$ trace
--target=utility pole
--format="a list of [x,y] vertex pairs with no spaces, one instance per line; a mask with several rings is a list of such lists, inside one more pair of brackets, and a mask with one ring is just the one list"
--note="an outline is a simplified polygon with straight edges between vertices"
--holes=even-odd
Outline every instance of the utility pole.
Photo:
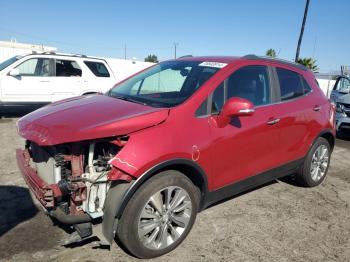
[[127,53],[127,47],[125,42],[124,47],[124,58],[126,61]]
[[308,10],[310,0],[307,0],[306,2],[305,11],[304,9],[304,14],[303,18],[302,25],[299,38],[297,48],[295,59],[295,62],[297,62],[299,58],[300,48],[301,44],[304,31],[304,29],[306,21]]
[[174,42],[174,57],[176,60],[177,56],[177,49],[178,43]]

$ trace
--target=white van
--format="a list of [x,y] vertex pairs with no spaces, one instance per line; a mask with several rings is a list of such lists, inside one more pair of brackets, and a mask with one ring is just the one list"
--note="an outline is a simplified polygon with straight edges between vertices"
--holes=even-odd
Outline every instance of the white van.
[[0,116],[6,114],[27,112],[33,110],[51,102],[70,97],[88,94],[108,91],[116,82],[116,77],[105,59],[98,58],[94,58],[81,55],[74,55],[50,53],[34,53],[26,55],[13,57],[5,61],[0,64]]

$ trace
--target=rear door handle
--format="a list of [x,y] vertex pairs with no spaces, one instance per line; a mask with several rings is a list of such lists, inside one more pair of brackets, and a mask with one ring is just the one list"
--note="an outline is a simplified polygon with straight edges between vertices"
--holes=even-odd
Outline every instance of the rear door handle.
[[272,119],[267,122],[268,125],[272,125],[276,124],[281,120],[278,118],[274,118],[276,119]]
[[316,112],[321,110],[321,106],[317,105],[315,106],[314,106],[313,110],[316,111]]

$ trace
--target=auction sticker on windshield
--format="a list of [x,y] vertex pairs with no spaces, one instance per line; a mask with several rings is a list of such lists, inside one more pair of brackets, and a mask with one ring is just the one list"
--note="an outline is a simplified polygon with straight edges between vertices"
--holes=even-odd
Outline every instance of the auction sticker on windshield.
[[200,66],[211,67],[218,68],[222,68],[226,66],[227,64],[227,63],[211,62],[202,62],[202,63],[198,65]]

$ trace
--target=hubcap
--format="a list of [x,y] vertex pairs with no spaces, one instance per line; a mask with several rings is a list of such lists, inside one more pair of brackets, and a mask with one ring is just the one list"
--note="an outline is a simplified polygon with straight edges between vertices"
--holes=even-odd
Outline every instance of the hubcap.
[[328,148],[324,145],[320,145],[316,150],[313,155],[312,157],[310,170],[312,181],[313,179],[316,183],[317,182],[325,175],[329,162],[329,153]]
[[141,212],[138,225],[138,234],[140,239],[144,246],[148,248],[157,250],[166,248],[178,240],[188,226],[191,217],[192,209],[192,205],[191,200],[187,192],[180,187],[170,186],[159,191],[149,198]]

